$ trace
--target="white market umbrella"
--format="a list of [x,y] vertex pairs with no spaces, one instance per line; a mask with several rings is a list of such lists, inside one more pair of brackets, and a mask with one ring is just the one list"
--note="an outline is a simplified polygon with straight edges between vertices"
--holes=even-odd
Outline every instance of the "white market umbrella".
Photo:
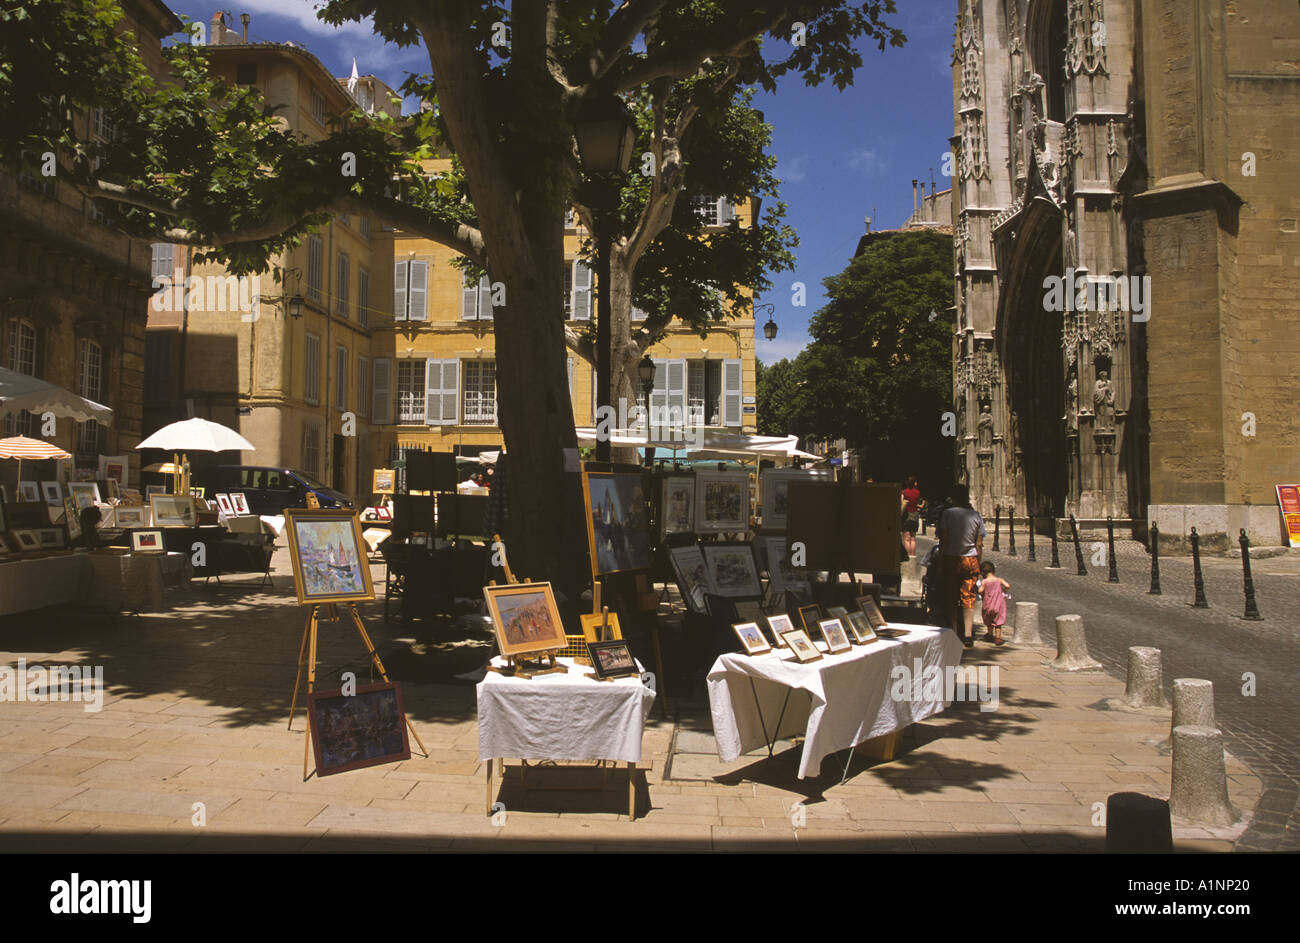
[[136,446],[137,450],[156,448],[175,452],[190,451],[224,451],[229,450],[254,451],[255,447],[240,434],[220,424],[196,417],[188,420],[172,423],[158,430]]
[[111,424],[113,413],[111,408],[84,398],[47,381],[6,368],[0,368],[0,415],[24,410],[35,413],[52,412],[55,416],[71,418],[81,422],[94,420],[104,424]]

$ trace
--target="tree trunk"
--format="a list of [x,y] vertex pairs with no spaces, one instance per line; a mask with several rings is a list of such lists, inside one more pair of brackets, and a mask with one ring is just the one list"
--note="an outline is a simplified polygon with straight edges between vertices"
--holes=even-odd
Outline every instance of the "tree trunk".
[[[633,423],[637,408],[643,401],[636,369],[643,352],[633,338],[631,274],[622,240],[611,246],[611,314],[610,318],[611,342],[610,401],[619,415],[626,415],[629,428]],[[613,449],[614,461],[632,464],[639,460],[635,448],[626,447]]]

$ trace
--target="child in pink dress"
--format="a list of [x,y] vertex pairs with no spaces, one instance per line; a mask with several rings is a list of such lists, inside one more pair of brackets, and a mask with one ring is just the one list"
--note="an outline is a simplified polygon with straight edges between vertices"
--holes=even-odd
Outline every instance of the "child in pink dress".
[[988,633],[992,635],[995,645],[1003,645],[1002,629],[1006,621],[1006,593],[1011,588],[1008,582],[996,576],[995,565],[990,561],[986,561],[981,564],[981,580],[978,586],[982,597],[982,619]]

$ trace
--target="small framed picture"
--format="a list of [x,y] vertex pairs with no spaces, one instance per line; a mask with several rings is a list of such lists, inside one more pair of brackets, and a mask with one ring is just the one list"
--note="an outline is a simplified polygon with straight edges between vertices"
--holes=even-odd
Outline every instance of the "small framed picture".
[[228,516],[235,516],[234,506],[229,494],[223,493],[219,493],[215,496],[220,511]]
[[482,589],[492,621],[500,654],[506,657],[519,656],[563,649],[567,641],[550,582],[487,586]]
[[146,498],[149,496],[156,494],[166,494],[166,485],[146,485],[144,494]]
[[784,635],[796,628],[788,614],[781,613],[766,615],[769,630],[773,637],[775,646],[779,648],[785,648]]
[[245,493],[239,492],[237,493],[231,493],[229,496],[236,515],[241,516],[251,514]]
[[807,632],[802,629],[796,629],[785,634],[782,639],[790,649],[799,663],[808,663],[821,659],[822,655],[813,644]]
[[308,716],[318,775],[323,776],[355,769],[410,759],[408,732],[399,686],[391,682],[357,687],[353,693],[340,690],[308,694]]
[[864,613],[860,612],[850,612],[841,620],[846,627],[852,639],[856,644],[865,645],[876,641],[876,635]]
[[819,628],[828,648],[828,653],[834,654],[849,650],[853,647],[840,619],[836,618],[823,620],[819,624]]
[[28,480],[18,481],[18,492],[20,500],[26,502],[40,502],[42,499],[38,482]]
[[118,480],[113,478],[109,478],[105,480],[107,495],[108,499],[120,499],[121,495],[121,489]]
[[733,624],[732,627],[745,649],[747,654],[755,655],[771,652],[771,647],[756,622]]
[[65,535],[63,528],[42,528],[36,531],[41,549],[60,549],[66,546]]
[[821,609],[816,603],[798,607],[798,613],[805,631],[811,633],[813,629],[822,619]]
[[395,490],[395,480],[396,472],[392,469],[372,469],[372,492],[376,494],[393,494]]
[[712,593],[729,598],[758,598],[763,594],[751,545],[742,543],[727,544],[719,543],[706,543],[701,548],[709,570]]
[[197,499],[205,499],[205,487],[193,486],[190,489],[190,495]]
[[64,514],[64,524],[67,530],[69,541],[76,541],[81,537],[82,531],[80,524],[80,512],[71,496],[65,496],[63,500]]
[[97,483],[92,482],[69,482],[67,486],[69,493],[75,501],[79,510],[96,505],[101,502],[100,494]]
[[618,613],[605,611],[597,614],[585,613],[580,615],[580,620],[586,642],[592,642],[615,641],[623,639]]
[[122,528],[147,526],[150,522],[148,510],[142,507],[131,507],[120,505],[115,508],[115,523],[117,527]]
[[40,539],[36,531],[28,529],[22,530],[14,530],[11,535],[18,551],[23,552],[31,551],[40,549]]
[[42,493],[47,504],[54,507],[62,507],[63,499],[61,482],[57,481],[45,481],[41,483]]
[[866,618],[877,637],[889,639],[898,638],[908,634],[907,630],[891,627],[886,621],[879,607],[871,595],[861,597],[857,600]]
[[603,679],[611,677],[638,675],[640,670],[625,640],[604,642],[586,643],[596,677]]
[[842,618],[846,615],[848,611],[845,607],[839,606],[832,606],[827,608],[826,612],[828,617],[833,618]]
[[141,553],[158,552],[164,551],[163,535],[161,530],[155,529],[135,530],[131,533],[132,551]]
[[191,495],[151,495],[149,499],[152,519],[157,527],[175,526],[193,527],[196,521],[195,498]]

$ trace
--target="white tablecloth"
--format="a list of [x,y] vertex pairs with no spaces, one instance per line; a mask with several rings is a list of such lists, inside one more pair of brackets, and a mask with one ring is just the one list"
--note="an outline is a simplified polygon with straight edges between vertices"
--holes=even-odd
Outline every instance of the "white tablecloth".
[[[567,674],[546,674],[523,680],[489,671],[477,687],[479,745],[481,759],[514,758],[529,760],[605,760],[639,762],[643,729],[656,693],[635,675],[601,683],[591,677],[592,669],[562,657],[559,661],[570,669]],[[503,665],[504,661],[497,657],[492,664]]]
[[[806,664],[798,664],[787,648],[756,656],[733,652],[719,657],[708,674],[708,689],[719,758],[727,763],[765,744],[763,724],[772,740],[802,733],[805,737],[798,775],[800,779],[818,775],[823,757],[901,728],[943,710],[947,703],[915,696],[929,693],[907,685],[913,699],[894,700],[890,695],[893,666],[904,665],[915,675],[915,659],[921,658],[922,670],[959,664],[963,646],[954,631],[931,626],[902,625],[909,634],[893,641],[884,639]],[[788,690],[793,688],[779,730],[774,730]],[[755,701],[755,690],[761,703],[762,719]]]
[[0,564],[0,614],[8,614],[39,609],[63,603],[74,602],[83,598],[89,581],[88,553],[71,553],[57,556],[25,559],[16,556]]

